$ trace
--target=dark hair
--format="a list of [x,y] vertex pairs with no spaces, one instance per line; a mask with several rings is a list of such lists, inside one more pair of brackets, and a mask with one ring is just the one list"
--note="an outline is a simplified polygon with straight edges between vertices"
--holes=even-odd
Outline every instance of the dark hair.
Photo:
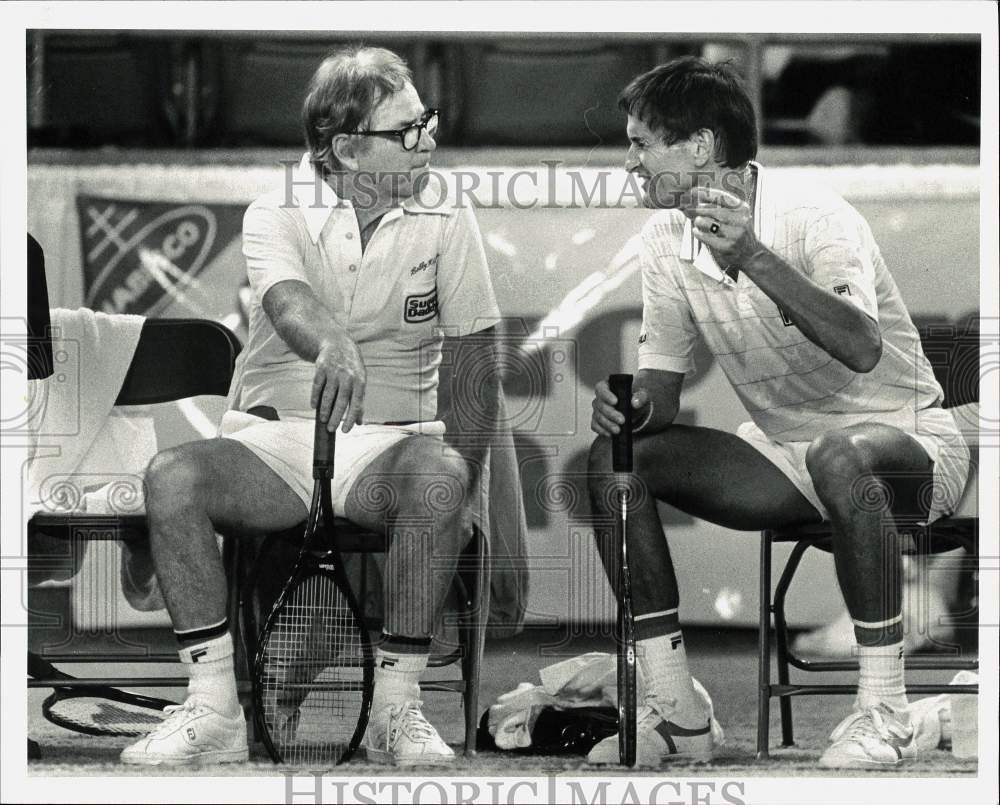
[[683,57],[656,67],[632,80],[619,96],[618,103],[620,109],[641,120],[652,129],[661,133],[668,145],[686,138],[700,129],[709,129],[714,132],[717,145],[716,157],[725,167],[738,168],[756,156],[757,146],[756,116],[749,96],[740,78],[728,63],[715,64],[697,57]]
[[337,50],[324,60],[311,79],[303,105],[302,118],[306,142],[314,162],[325,164],[331,156],[331,143],[335,134],[352,132],[368,122],[381,101],[403,88],[405,84],[412,81],[412,74],[405,62],[396,54],[384,48],[355,45]]

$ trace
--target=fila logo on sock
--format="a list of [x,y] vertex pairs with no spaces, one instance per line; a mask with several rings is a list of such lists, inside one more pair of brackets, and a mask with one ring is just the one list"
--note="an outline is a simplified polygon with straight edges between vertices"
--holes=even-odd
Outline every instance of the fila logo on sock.
[[678,635],[671,638],[671,649],[674,650],[678,648],[682,644],[683,640],[682,635]]
[[384,658],[380,664],[380,668],[395,667],[398,661],[395,659],[388,658]]
[[209,653],[207,648],[201,648],[191,652],[191,656],[192,662],[197,662]]

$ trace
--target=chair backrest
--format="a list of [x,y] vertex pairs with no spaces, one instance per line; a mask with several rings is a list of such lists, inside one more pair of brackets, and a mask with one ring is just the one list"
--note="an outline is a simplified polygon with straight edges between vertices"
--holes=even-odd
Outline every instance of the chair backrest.
[[955,321],[937,321],[917,322],[923,350],[931,365],[932,369],[944,392],[943,408],[951,408],[979,402],[980,372],[980,321],[977,314]]
[[242,347],[238,338],[224,325],[210,320],[190,319],[150,318],[145,321],[129,368],[116,401],[116,405],[140,405],[166,402],[201,395],[227,395],[232,377],[236,358]]

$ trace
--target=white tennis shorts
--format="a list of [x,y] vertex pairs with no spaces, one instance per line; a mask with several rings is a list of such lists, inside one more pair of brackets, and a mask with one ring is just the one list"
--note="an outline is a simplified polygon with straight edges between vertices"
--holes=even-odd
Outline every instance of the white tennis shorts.
[[[928,523],[953,513],[962,498],[969,472],[969,450],[950,413],[943,409],[936,408],[918,412],[916,420],[917,428],[903,430],[922,446],[933,462],[933,489],[921,491],[921,495],[929,495]],[[745,422],[739,426],[736,434],[762,453],[788,477],[796,487],[820,513],[824,520],[829,520],[829,513],[818,497],[806,465],[806,454],[810,442],[794,442],[780,443],[773,441],[753,422]]]
[[[238,441],[246,446],[291,487],[302,500],[307,511],[311,503],[314,485],[312,464],[315,423],[314,416],[289,416],[283,412],[281,421],[270,421],[232,409],[224,414],[220,426],[220,436]],[[347,433],[338,430],[336,437],[333,480],[331,485],[334,509],[337,516],[344,516],[347,496],[356,481],[373,460],[396,444],[411,436],[422,435],[442,438],[445,432],[445,422],[435,421],[401,425],[366,424],[354,427]]]

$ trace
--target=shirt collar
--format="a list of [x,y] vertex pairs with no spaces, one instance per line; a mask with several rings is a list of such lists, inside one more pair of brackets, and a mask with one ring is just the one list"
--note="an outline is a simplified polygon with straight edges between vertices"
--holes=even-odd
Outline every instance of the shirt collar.
[[[306,152],[292,173],[292,183],[293,195],[305,220],[310,237],[314,244],[318,242],[323,229],[335,211],[348,210],[353,213],[353,206],[349,200],[339,198],[335,192],[322,178],[313,165],[310,153]],[[388,210],[383,220],[388,222],[406,213],[447,215],[452,205],[447,186],[439,174],[431,174],[429,181],[422,187],[420,199],[413,197],[404,200],[401,206]]]
[[[711,278],[721,282],[727,277],[718,266],[709,249],[702,249],[702,243],[693,236],[691,220],[685,217],[681,238],[680,255],[681,259],[694,263],[695,267]],[[756,169],[756,191],[753,215],[753,229],[761,243],[766,246],[773,241],[773,217],[764,214],[768,201],[765,191],[764,168],[758,163],[752,160],[750,164]]]

